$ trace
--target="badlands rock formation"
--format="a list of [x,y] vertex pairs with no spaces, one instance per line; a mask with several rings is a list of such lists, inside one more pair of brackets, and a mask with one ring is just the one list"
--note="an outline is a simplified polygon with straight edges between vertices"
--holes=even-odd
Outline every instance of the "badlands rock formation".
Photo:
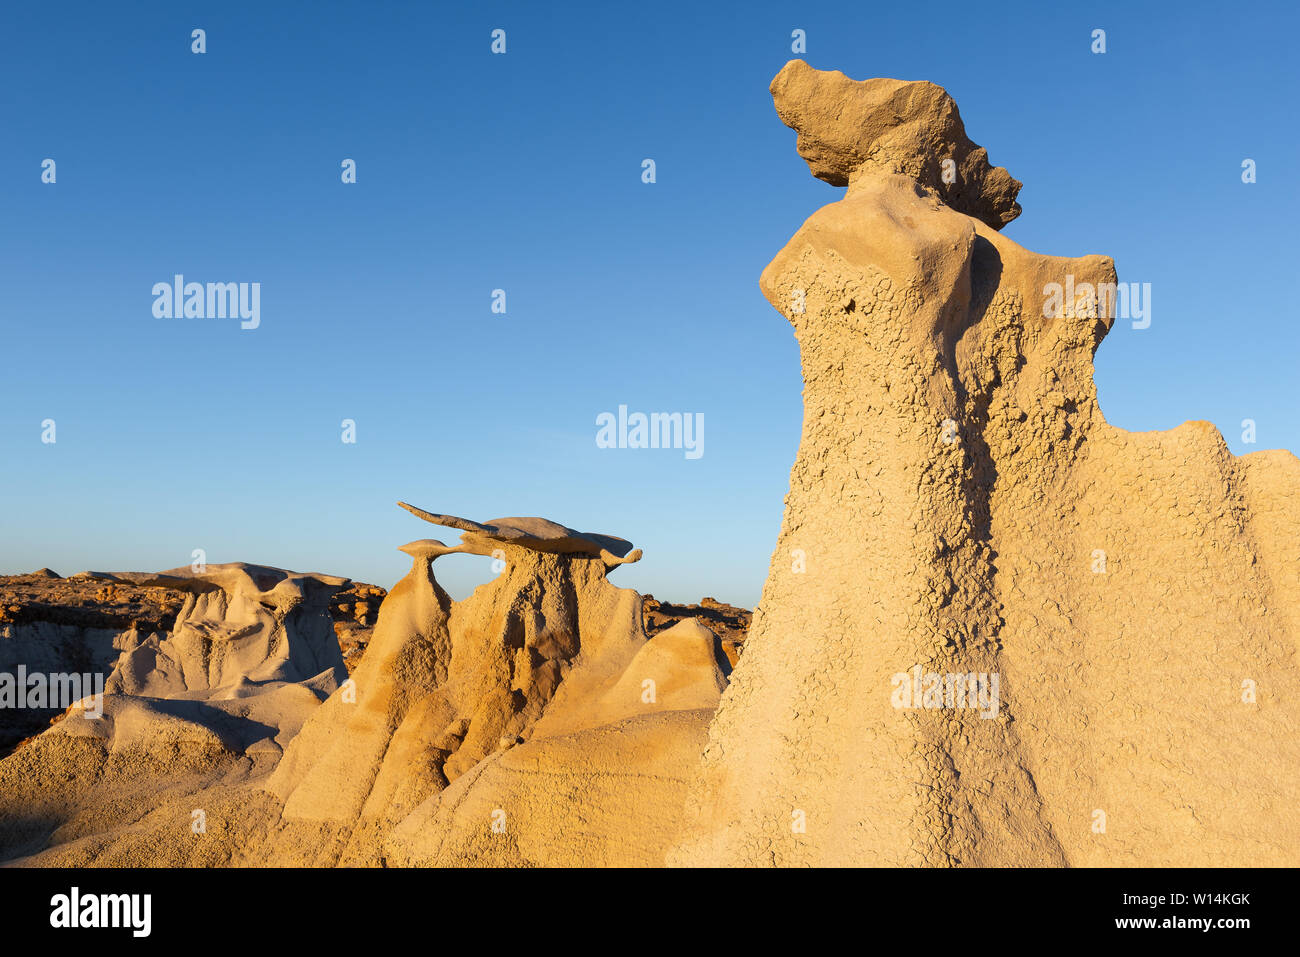
[[[87,859],[113,845],[115,837],[106,827],[136,820],[169,789],[194,790],[228,775],[271,770],[304,721],[347,675],[326,609],[331,594],[347,584],[345,579],[297,574],[251,564],[210,565],[202,574],[179,568],[156,576],[87,576],[112,580],[114,590],[128,583],[179,592],[185,596],[169,632],[133,627],[121,635],[117,660],[106,680],[101,702],[88,698],[68,709],[67,716],[0,763],[0,860],[38,851],[48,844],[68,844],[63,850],[74,861]],[[50,662],[49,671],[66,670],[68,661]]]
[[[221,588],[189,603],[169,637],[125,650],[111,678],[105,718],[97,723],[71,715],[0,765],[0,858],[43,864],[659,864],[677,836],[688,782],[730,668],[716,635],[691,618],[646,636],[638,593],[610,585],[607,572],[641,557],[628,542],[534,518],[501,519],[484,524],[404,506],[423,519],[464,531],[459,546],[424,538],[404,546],[413,568],[385,597],[369,648],[349,680],[342,683],[337,643],[332,658],[311,657],[320,644],[284,599],[289,578],[270,589],[246,567],[221,572]],[[497,577],[461,602],[452,602],[434,578],[433,561],[453,552],[487,556],[497,563]],[[241,724],[224,720],[230,702],[239,702]],[[305,681],[302,676],[324,662],[333,670]],[[200,811],[204,830],[191,829]]]
[[[297,682],[335,668],[337,644],[331,640],[322,600],[346,584],[352,589],[370,589],[333,578],[301,576],[255,565],[213,565],[201,574],[185,568],[155,574],[83,572],[65,579],[46,569],[31,575],[0,578],[0,674],[14,674],[20,665],[29,673],[78,672],[99,682],[110,695],[160,699],[202,699],[215,690],[242,684],[265,688],[273,681]],[[0,710],[0,728],[21,727],[35,717],[44,718],[29,734],[47,723],[51,712],[9,707]]]
[[[654,863],[662,860],[683,804],[685,783],[725,680],[725,663],[712,632],[688,621],[646,640],[637,593],[608,584],[610,569],[641,557],[625,540],[573,530],[539,518],[509,518],[482,524],[402,505],[422,519],[464,531],[458,547],[427,538],[402,547],[413,559],[412,571],[394,587],[381,609],[373,645],[356,674],[356,701],[336,695],[311,718],[266,787],[283,803],[273,857],[317,863],[471,864]],[[490,556],[498,565],[498,577],[461,602],[451,602],[433,577],[433,561],[456,552]],[[633,807],[645,812],[635,839],[618,825]]]
[[[780,536],[746,650],[718,712],[675,861],[700,864],[1033,865],[1294,865],[1300,861],[1300,694],[1297,645],[1300,461],[1283,451],[1233,457],[1212,425],[1193,421],[1169,432],[1131,434],[1107,424],[1098,409],[1091,359],[1113,320],[1099,286],[1116,281],[1110,258],[1056,258],[1027,251],[996,231],[1017,214],[1016,183],[967,140],[953,100],[933,84],[850,79],[793,60],[772,81],[774,101],[814,174],[849,188],[842,199],[814,213],[761,275],[763,293],[795,326],[805,378],[803,431]],[[1000,677],[997,717],[960,707],[895,708],[906,673],[985,674]],[[1077,301],[1052,308],[1048,285],[1071,283]]]
[[[113,576],[85,573],[65,579],[46,568],[29,575],[0,577],[0,675],[17,675],[20,668],[32,673],[71,673],[88,676],[92,685],[106,681],[122,651],[155,636],[162,638],[170,631],[193,583],[177,582],[141,584]],[[12,703],[0,708],[0,755],[6,754],[22,740],[43,730],[62,712],[63,708],[17,708]]]
[[[696,619],[609,583],[609,572],[642,556],[628,542],[529,517],[477,522],[402,505],[418,518],[463,532],[457,546],[425,538],[402,547],[413,567],[384,598],[367,651],[348,679],[324,609],[346,582],[246,566],[220,567],[187,592],[173,622],[96,637],[99,666],[116,654],[102,720],[71,714],[0,762],[0,860],[36,864],[699,865],[1255,865],[1300,863],[1300,604],[1300,461],[1279,451],[1234,458],[1208,423],[1137,435],[1107,425],[1098,408],[1091,359],[1111,324],[1110,259],[1049,257],[1025,250],[997,232],[1019,213],[1016,182],[967,138],[954,102],[933,84],[850,79],[793,61],[772,82],[777,109],[815,175],[848,188],[842,199],[814,213],[761,275],[763,293],[793,324],[803,359],[805,420],[780,537],[742,655]],[[433,565],[453,553],[491,558],[498,576],[458,603],[439,587]],[[736,610],[712,602],[703,618],[725,624]],[[1077,295],[1053,304],[1054,283]]]

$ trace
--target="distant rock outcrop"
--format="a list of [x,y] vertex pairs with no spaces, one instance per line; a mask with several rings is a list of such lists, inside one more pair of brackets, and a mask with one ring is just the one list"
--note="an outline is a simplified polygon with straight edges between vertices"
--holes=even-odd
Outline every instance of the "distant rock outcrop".
[[[1014,181],[967,140],[951,99],[936,86],[888,80],[853,81],[794,61],[771,84],[776,106],[815,175],[849,187],[842,199],[815,212],[761,275],[762,292],[794,324],[803,364],[805,416],[780,536],[743,656],[718,712],[674,861],[710,865],[1296,865],[1300,857],[1300,669],[1297,658],[1300,461],[1283,451],[1232,457],[1215,428],[1195,421],[1168,432],[1129,433],[1107,424],[1098,408],[1091,358],[1112,323],[1114,266],[1107,257],[1052,258],[1025,250],[996,231],[1017,213]],[[994,701],[979,709],[954,692],[953,675],[985,676]],[[1052,306],[1051,283],[1077,292],[1076,301]]]
[[379,608],[387,593],[384,588],[359,582],[352,582],[345,588],[335,592],[330,601],[329,612],[348,673],[355,671],[370,643],[377,620]]
[[700,623],[717,636],[730,665],[734,668],[738,662],[752,618],[750,610],[727,604],[710,597],[704,597],[699,604],[677,604],[659,601],[653,595],[644,595],[642,607],[643,621],[646,632],[651,637],[683,621],[693,620]]

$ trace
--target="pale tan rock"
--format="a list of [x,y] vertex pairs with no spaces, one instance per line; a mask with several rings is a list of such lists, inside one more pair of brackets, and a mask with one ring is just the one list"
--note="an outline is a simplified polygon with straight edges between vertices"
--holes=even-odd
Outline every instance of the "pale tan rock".
[[106,684],[107,693],[149,697],[208,697],[208,693],[244,681],[255,684],[304,681],[328,671],[340,682],[344,675],[341,654],[325,609],[330,595],[347,580],[325,576],[301,575],[263,566],[233,563],[210,566],[198,575],[185,568],[163,573],[164,578],[196,577],[219,585],[217,589],[188,595],[171,632],[164,638],[155,635],[123,653]]
[[[612,863],[657,863],[676,834],[688,776],[725,679],[725,662],[712,632],[690,621],[648,640],[641,626],[641,596],[608,583],[608,571],[641,555],[624,539],[576,531],[544,519],[507,519],[487,525],[411,510],[465,531],[458,547],[427,538],[401,547],[413,560],[412,571],[385,596],[369,648],[348,683],[326,689],[316,680],[291,683],[288,667],[304,657],[276,629],[277,615],[294,608],[289,592],[308,583],[246,567],[209,570],[223,585],[188,601],[168,638],[123,653],[103,720],[67,719],[0,767],[0,784],[21,775],[30,784],[13,795],[25,806],[44,806],[69,820],[46,845],[28,828],[0,834],[0,857],[42,864],[201,862],[299,864],[380,864],[390,856],[459,862],[498,860],[464,809],[506,800],[498,771],[481,773],[502,756],[527,747],[522,790],[510,797],[509,805],[555,835],[524,847],[530,863],[567,863],[589,845]],[[452,602],[433,577],[432,562],[453,551],[487,555],[500,562],[498,576],[461,602]],[[186,802],[212,810],[224,851],[196,842],[185,852],[180,806]],[[385,845],[399,824],[449,816],[459,823],[434,835],[409,825],[391,850]],[[106,815],[110,787],[132,793],[124,826]],[[609,825],[630,812],[641,819],[635,840]],[[255,724],[281,733],[248,741],[240,731]],[[167,792],[170,803],[143,799],[147,781]],[[592,815],[589,802],[613,794],[606,813]],[[569,791],[551,793],[549,782],[567,776]],[[77,785],[50,780],[75,768]]]
[[583,533],[541,517],[515,517],[495,519],[483,524],[454,516],[432,513],[398,501],[399,506],[430,523],[463,530],[462,545],[453,550],[489,555],[502,543],[508,542],[535,551],[562,554],[583,554],[599,557],[606,552],[623,561],[632,562],[640,559],[640,551],[633,551],[631,543],[621,538],[597,533]]
[[[775,77],[770,87],[780,119],[798,132],[797,148],[815,176],[837,186],[851,185],[859,177],[896,173],[937,192],[945,204],[998,230],[1020,214],[1021,208],[1014,200],[1021,186],[1002,167],[992,167],[983,148],[969,141],[955,102],[943,89],[932,83],[881,79],[854,81],[838,71],[817,71],[801,60],[791,60]],[[944,162],[951,161],[952,176],[944,177]]]
[[[1296,644],[1299,460],[1279,451],[1234,458],[1213,426],[1192,421],[1168,432],[1129,433],[1107,424],[1098,408],[1091,357],[1113,321],[1086,300],[1044,318],[1047,284],[1114,282],[1114,264],[1106,257],[1061,258],[1031,253],[994,231],[1008,210],[1002,177],[977,175],[955,210],[932,180],[925,150],[954,140],[947,98],[877,80],[864,87],[795,63],[773,83],[779,111],[800,130],[800,148],[816,174],[849,179],[845,198],[815,212],[761,275],[762,292],[794,324],[803,362],[805,416],[781,533],[744,652],[720,706],[674,862],[713,865],[1294,865],[1300,862],[1300,691]],[[893,677],[916,666],[926,672],[999,674],[1001,707],[991,719],[965,708],[895,709]],[[881,91],[902,125],[893,133]]]
[[[482,764],[523,746],[541,762],[563,761],[542,740],[676,711],[711,711],[725,682],[713,633],[691,622],[648,642],[640,624],[640,595],[608,583],[610,547],[617,549],[614,565],[638,555],[625,540],[579,532],[543,519],[503,519],[483,524],[403,506],[424,519],[463,530],[462,545],[452,548],[430,538],[401,547],[415,559],[411,573],[394,587],[381,607],[372,646],[354,676],[355,701],[336,693],[312,716],[265,787],[283,806],[264,853],[271,860],[372,865],[400,853],[410,858],[468,861],[479,853],[475,827],[409,838],[386,851],[385,840],[408,816],[441,821],[444,795],[458,807],[502,800],[475,789],[496,788],[494,775],[480,781]],[[696,759],[704,720],[697,714],[686,734],[673,741],[654,741],[657,732],[633,727],[614,737],[586,737],[595,763],[620,764],[600,749],[617,746],[628,733],[642,737],[637,751],[647,763],[670,751],[683,773],[663,780],[659,794],[673,793],[668,805],[680,809],[685,797],[685,767]],[[457,551],[494,556],[502,565],[497,577],[460,602],[451,602],[432,576],[432,561]],[[644,764],[639,770],[624,765],[616,779],[629,787],[654,769]],[[641,675],[659,682],[659,693],[642,702]],[[620,847],[619,835],[603,832],[588,839]],[[652,838],[661,849],[672,839],[665,830]],[[533,808],[534,796],[518,795],[518,800]],[[541,786],[546,777],[530,777],[531,786]],[[555,804],[543,800],[538,815]]]
[[426,802],[393,829],[385,844],[385,859],[394,866],[501,866],[608,867],[661,866],[672,843],[679,838],[686,790],[706,738],[711,710],[657,711],[594,728],[529,741],[486,758],[448,788],[439,800]]
[[726,678],[719,657],[719,641],[710,630],[695,620],[685,620],[656,635],[641,646],[613,686],[590,705],[586,722],[591,728],[656,711],[712,710],[716,708],[722,691],[726,686]]

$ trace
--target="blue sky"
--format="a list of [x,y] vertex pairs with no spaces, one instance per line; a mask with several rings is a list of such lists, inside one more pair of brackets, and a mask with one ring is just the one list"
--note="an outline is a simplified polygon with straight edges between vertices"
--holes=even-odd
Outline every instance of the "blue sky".
[[[1138,331],[1120,322],[1098,352],[1097,381],[1106,418],[1129,430],[1167,429],[1193,418],[1215,422],[1235,452],[1300,447],[1296,397],[1296,38],[1300,18],[1287,3],[1218,8],[1187,3],[969,4],[477,4],[315,3],[6,4],[0,17],[0,357],[0,572],[159,569],[186,564],[197,547],[213,562],[239,560],[341,574],[389,586],[409,567],[395,546],[428,535],[454,540],[393,506],[396,499],[476,519],[533,514],[634,540],[646,557],[613,580],[668,599],[756,602],[775,541],[802,420],[797,347],[788,324],[759,294],[756,277],[810,213],[843,193],[812,178],[771,106],[767,83],[791,55],[791,30],[806,30],[810,64],[864,78],[932,79],[956,97],[970,136],[1021,181],[1024,212],[1004,233],[1039,253],[1113,255],[1121,280],[1152,283],[1152,327]],[[261,327],[247,332],[231,321],[155,319],[151,287],[178,272],[192,280],[261,282]],[[706,451],[597,449],[595,417],[618,408],[704,414]],[[491,574],[485,559],[451,556],[437,570],[455,596]],[[1257,421],[1258,444],[1242,445],[1241,419]],[[507,54],[489,52],[493,28],[506,29]],[[1092,29],[1107,30],[1107,53],[1090,52]],[[357,183],[340,183],[342,159],[357,161]],[[1241,183],[1242,159],[1256,160],[1258,183]],[[206,30],[207,53],[191,54],[192,29]],[[40,182],[44,158],[57,161],[57,183]],[[642,159],[655,159],[657,183],[641,183]],[[356,444],[341,442],[342,419],[356,420]],[[44,419],[56,420],[57,443],[40,442]],[[490,311],[495,288],[506,290],[506,315]]]

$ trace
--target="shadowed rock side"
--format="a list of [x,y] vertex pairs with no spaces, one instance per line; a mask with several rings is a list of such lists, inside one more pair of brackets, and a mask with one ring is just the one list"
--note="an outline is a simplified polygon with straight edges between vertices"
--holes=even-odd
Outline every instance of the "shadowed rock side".
[[[815,173],[852,167],[844,199],[815,212],[761,275],[761,290],[795,327],[803,366],[805,417],[782,529],[743,655],[714,722],[674,862],[713,865],[1293,865],[1300,860],[1300,683],[1296,644],[1299,461],[1279,451],[1234,458],[1211,425],[1191,421],[1172,431],[1134,434],[1107,425],[1098,409],[1091,358],[1112,321],[1086,294],[1044,319],[1045,285],[1114,282],[1113,263],[1105,257],[1059,258],[1030,253],[991,228],[987,209],[1006,209],[1003,171],[977,176],[956,210],[933,187],[928,164],[876,163],[877,143],[893,143],[878,101],[886,90],[910,145],[948,143],[955,114],[946,97],[881,80],[857,84],[794,62],[772,83],[775,102]],[[993,719],[962,708],[895,708],[893,677],[919,666],[923,673],[989,673],[1000,677],[1000,709]]]

